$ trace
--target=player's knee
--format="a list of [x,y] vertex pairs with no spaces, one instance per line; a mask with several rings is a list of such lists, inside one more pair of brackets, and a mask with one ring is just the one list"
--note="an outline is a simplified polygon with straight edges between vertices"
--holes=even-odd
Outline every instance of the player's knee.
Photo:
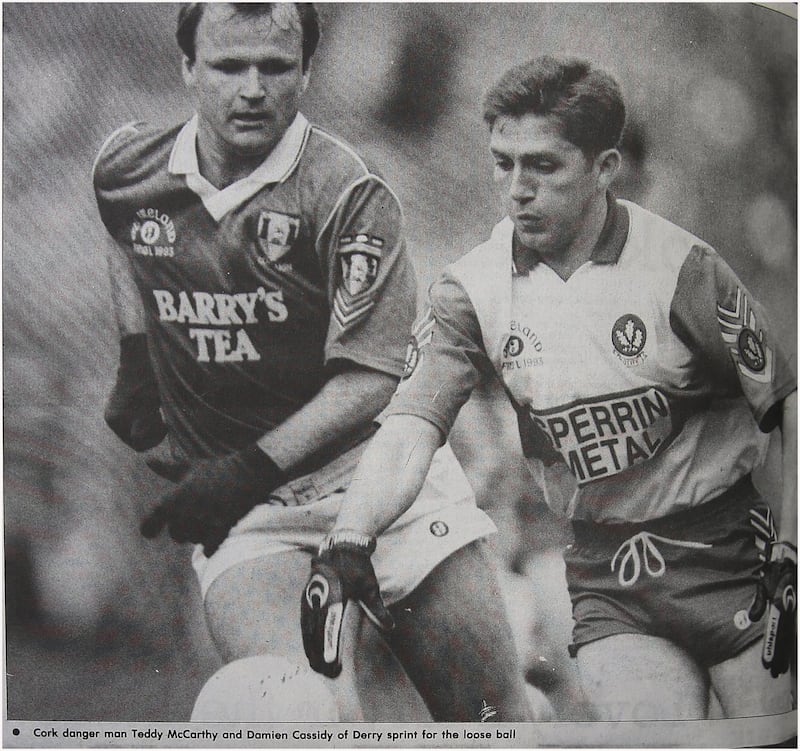
[[280,657],[263,655],[236,660],[226,665],[214,674],[203,687],[195,703],[190,721],[221,722],[282,722],[286,721],[307,722],[334,722],[340,719],[334,696],[325,684],[325,680],[306,667],[296,665]]

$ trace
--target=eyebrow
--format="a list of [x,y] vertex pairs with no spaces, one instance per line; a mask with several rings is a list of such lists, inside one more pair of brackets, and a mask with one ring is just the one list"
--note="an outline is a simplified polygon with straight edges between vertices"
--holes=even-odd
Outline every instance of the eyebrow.
[[[525,160],[546,159],[552,161],[562,161],[562,157],[555,152],[546,149],[522,153],[517,155],[517,160]],[[510,157],[509,153],[493,147],[489,147],[492,154],[497,157]]]

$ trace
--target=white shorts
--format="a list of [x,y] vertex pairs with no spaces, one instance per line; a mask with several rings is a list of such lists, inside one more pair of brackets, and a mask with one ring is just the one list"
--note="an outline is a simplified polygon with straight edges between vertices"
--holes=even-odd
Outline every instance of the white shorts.
[[[448,443],[436,453],[422,490],[414,503],[379,539],[372,560],[384,599],[389,604],[404,598],[441,562],[461,547],[496,531],[494,524],[484,512],[477,508],[473,491]],[[366,446],[361,444],[316,472],[292,481],[272,493],[268,502],[258,505],[233,528],[227,538],[211,558],[204,557],[201,546],[196,546],[192,560],[204,598],[213,581],[225,571],[243,561],[300,549],[313,555],[334,523],[351,477]]]

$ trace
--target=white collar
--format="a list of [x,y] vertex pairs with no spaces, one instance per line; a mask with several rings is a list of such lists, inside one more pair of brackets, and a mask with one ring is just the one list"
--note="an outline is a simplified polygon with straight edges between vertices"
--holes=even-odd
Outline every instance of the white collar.
[[211,216],[218,222],[226,214],[239,206],[268,184],[284,182],[294,170],[304,149],[310,127],[306,118],[299,112],[278,143],[263,162],[249,175],[220,190],[200,174],[196,148],[198,116],[193,116],[183,127],[178,134],[169,159],[168,169],[171,174],[184,175],[188,187],[200,197]]

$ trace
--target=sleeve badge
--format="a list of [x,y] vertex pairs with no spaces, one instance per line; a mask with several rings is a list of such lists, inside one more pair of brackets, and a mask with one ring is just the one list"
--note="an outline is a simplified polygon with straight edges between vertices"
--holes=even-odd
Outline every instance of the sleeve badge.
[[341,281],[334,298],[334,314],[342,328],[346,328],[362,318],[373,307],[374,301],[367,295],[374,285],[378,275],[384,241],[378,237],[361,233],[354,235],[347,235],[339,238],[338,246],[338,259],[340,266]]

